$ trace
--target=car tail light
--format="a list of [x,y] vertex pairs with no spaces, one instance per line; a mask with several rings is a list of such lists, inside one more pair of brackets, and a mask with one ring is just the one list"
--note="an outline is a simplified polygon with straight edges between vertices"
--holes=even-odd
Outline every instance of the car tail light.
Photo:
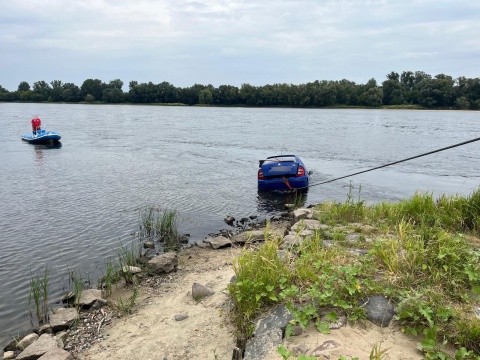
[[262,172],[261,168],[259,171],[258,169],[258,180],[264,180],[263,170]]
[[303,167],[299,165],[298,168],[297,173],[297,177],[301,177],[305,176],[305,171],[304,167]]

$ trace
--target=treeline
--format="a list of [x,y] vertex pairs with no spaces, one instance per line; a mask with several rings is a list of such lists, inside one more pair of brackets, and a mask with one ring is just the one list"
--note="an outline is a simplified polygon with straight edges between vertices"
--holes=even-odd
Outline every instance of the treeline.
[[229,85],[214,86],[197,84],[186,88],[179,88],[165,81],[159,84],[130,81],[128,93],[122,90],[124,83],[118,79],[105,83],[98,79],[86,79],[80,87],[72,83],[64,83],[58,79],[49,83],[42,81],[35,82],[32,87],[28,82],[20,82],[17,91],[9,91],[0,86],[0,101],[7,102],[23,101],[28,102],[85,102],[150,104],[155,103],[195,105],[199,104],[214,105],[280,106],[293,107],[359,106],[370,107],[378,107],[384,105],[414,105],[432,108],[480,109],[480,78],[469,78],[461,77],[454,79],[449,75],[440,74],[433,77],[421,71],[405,71],[400,74],[392,72],[386,76],[386,80],[379,84],[373,78],[365,84],[357,84],[349,80],[331,81],[316,81],[298,85],[288,84],[277,84],[261,86],[253,86],[249,84],[242,84],[240,88]]

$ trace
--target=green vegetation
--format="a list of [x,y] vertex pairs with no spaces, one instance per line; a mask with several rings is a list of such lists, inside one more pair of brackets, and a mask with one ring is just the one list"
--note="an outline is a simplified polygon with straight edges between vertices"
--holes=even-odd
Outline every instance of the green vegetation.
[[218,86],[196,84],[186,88],[178,88],[167,82],[157,84],[129,81],[129,92],[122,91],[124,83],[119,79],[105,83],[98,79],[86,79],[81,86],[56,80],[50,82],[40,81],[35,82],[32,87],[25,80],[19,84],[17,91],[9,91],[0,86],[0,101],[51,102],[122,103],[175,105],[254,106],[301,107],[379,107],[386,106],[403,109],[434,108],[465,109],[480,109],[480,78],[470,78],[460,77],[456,79],[444,74],[432,76],[422,71],[404,71],[400,74],[392,71],[380,85],[373,77],[365,84],[360,84],[344,79],[337,81],[318,80],[304,84],[278,84],[259,86],[244,84],[239,88],[231,85],[222,85]]
[[139,293],[139,289],[138,286],[134,286],[132,295],[126,299],[118,298],[116,302],[115,301],[115,306],[122,312],[125,314],[131,314],[133,310],[135,303]]
[[50,274],[47,266],[44,273],[42,277],[37,274],[34,277],[33,273],[31,276],[29,297],[30,315],[33,316],[32,307],[32,300],[35,306],[36,315],[37,319],[40,324],[47,323],[49,318],[48,313],[48,285]]
[[177,211],[167,209],[163,210],[152,206],[148,206],[140,210],[140,230],[139,234],[140,242],[147,240],[160,241],[165,251],[176,251],[180,249],[180,238],[178,230],[177,217]]
[[[254,320],[259,313],[280,302],[285,302],[296,319],[287,329],[287,336],[295,324],[305,327],[312,321],[320,332],[329,333],[329,322],[338,319],[339,315],[345,315],[350,322],[363,321],[365,317],[364,309],[358,304],[368,296],[382,294],[396,303],[396,318],[403,327],[403,331],[419,337],[419,348],[427,359],[451,359],[443,347],[448,344],[456,348],[455,359],[480,359],[480,320],[475,316],[474,309],[480,305],[480,189],[465,197],[443,195],[436,199],[430,194],[416,194],[412,198],[395,203],[366,204],[358,197],[352,195],[352,185],[345,202],[328,202],[316,206],[314,212],[324,227],[313,235],[291,245],[286,256],[276,252],[282,240],[266,236],[265,244],[246,246],[234,265],[237,282],[229,285],[228,289],[235,303],[234,314],[240,340],[252,336]],[[372,359],[381,359],[385,350],[372,349]],[[367,254],[359,256],[352,248],[364,249]],[[290,358],[288,352],[284,349],[284,358]],[[329,308],[329,312],[325,314],[320,310]]]

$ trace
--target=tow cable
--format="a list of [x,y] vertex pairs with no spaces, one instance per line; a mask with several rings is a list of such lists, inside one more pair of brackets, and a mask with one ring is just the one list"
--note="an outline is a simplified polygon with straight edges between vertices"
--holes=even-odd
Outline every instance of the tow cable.
[[354,173],[340,177],[325,181],[306,186],[307,187],[296,188],[296,190],[306,189],[315,186],[325,184],[339,180],[357,175],[379,169],[393,165],[411,160],[443,151],[475,142],[480,141],[480,137],[474,139],[466,141],[445,147],[425,153],[404,159],[382,165],[372,168]]
[[284,175],[283,178],[283,182],[285,183],[289,190],[292,190],[292,188],[288,181],[288,180]]

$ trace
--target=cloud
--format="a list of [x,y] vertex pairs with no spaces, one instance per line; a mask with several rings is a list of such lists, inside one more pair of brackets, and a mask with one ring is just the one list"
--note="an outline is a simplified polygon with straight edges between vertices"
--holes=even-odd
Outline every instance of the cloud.
[[[373,76],[381,82],[390,71],[416,70],[449,72],[463,69],[464,73],[456,73],[451,75],[475,76],[479,57],[480,5],[470,1],[398,0],[237,0],[138,0],[17,0],[0,4],[0,46],[7,54],[0,59],[0,65],[8,74],[0,84],[14,89],[27,73],[37,81],[43,75],[47,82],[69,73],[81,83],[90,73],[103,80],[114,73],[126,83],[133,75],[144,81],[160,82],[167,78],[176,86],[198,83],[228,84],[237,85],[247,81],[262,84],[288,81],[296,83],[325,79],[349,78],[354,81],[366,81]],[[32,71],[33,66],[53,69],[53,71]]]

